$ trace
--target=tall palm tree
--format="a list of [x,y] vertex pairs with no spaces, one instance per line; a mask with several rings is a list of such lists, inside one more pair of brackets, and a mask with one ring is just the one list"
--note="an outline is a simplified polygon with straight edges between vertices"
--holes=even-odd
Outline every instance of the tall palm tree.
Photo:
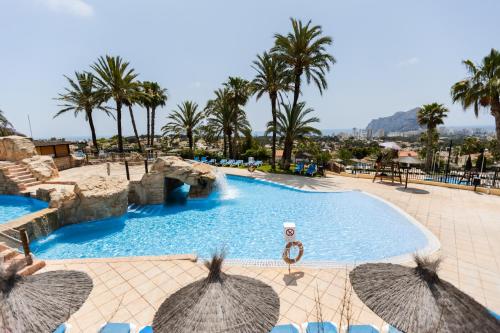
[[201,124],[204,118],[204,114],[202,111],[198,111],[198,104],[194,102],[190,101],[184,101],[183,103],[177,106],[177,110],[173,110],[171,115],[168,116],[169,122],[161,129],[166,134],[172,133],[177,134],[185,133],[188,138],[190,152],[194,151],[193,150],[194,144],[193,135],[198,126]]
[[151,115],[150,145],[153,145],[154,141],[155,123],[156,111],[157,107],[161,107],[165,106],[168,97],[167,94],[167,89],[163,88],[156,82],[152,82],[150,88],[149,95],[150,97]]
[[275,34],[275,45],[272,51],[278,55],[289,67],[292,72],[294,85],[294,95],[292,109],[297,105],[301,89],[301,77],[305,73],[307,83],[314,81],[321,94],[327,87],[327,82],[325,76],[335,62],[335,58],[326,51],[326,47],[332,44],[332,38],[328,36],[324,36],[320,25],[311,26],[311,21],[304,25],[301,20],[291,19],[292,27],[293,31],[287,35]]
[[70,111],[73,112],[75,117],[80,113],[84,113],[86,121],[88,122],[91,132],[93,145],[95,150],[99,151],[95,127],[93,119],[93,111],[96,109],[103,111],[108,115],[114,117],[107,106],[102,106],[106,99],[104,91],[96,86],[96,79],[92,73],[86,72],[75,72],[75,80],[65,76],[70,86],[69,88],[65,88],[65,92],[61,94],[56,99],[64,103],[58,106],[63,108],[53,116],[55,118]]
[[[277,131],[284,143],[284,149],[282,161],[281,161],[283,169],[289,169],[290,166],[293,147],[294,142],[307,136],[312,134],[321,135],[321,131],[312,125],[319,122],[319,118],[315,117],[308,117],[314,110],[311,108],[306,108],[304,102],[299,102],[294,109],[290,104],[282,104],[283,110],[277,113]],[[267,132],[271,132],[273,128],[272,122],[269,122]]]
[[144,100],[144,94],[141,87],[141,83],[137,82],[131,88],[129,95],[125,98],[124,104],[128,107],[132,125],[135,137],[138,145],[138,149],[142,152],[142,147],[139,136],[137,128],[133,111],[133,105],[136,104],[142,105],[142,103]]
[[141,98],[140,104],[146,109],[147,119],[147,143],[148,147],[151,143],[150,134],[151,127],[150,123],[151,109],[151,94],[152,96],[151,88],[152,82],[148,81],[144,81],[140,83],[142,93]]
[[138,75],[133,68],[130,68],[128,62],[124,62],[120,56],[110,56],[106,55],[105,57],[101,56],[91,67],[97,74],[97,81],[104,94],[106,100],[113,99],[116,105],[116,114],[118,138],[118,150],[121,154],[123,151],[122,123],[122,107],[126,102],[129,97],[129,95],[134,93],[136,82],[135,80]]
[[451,89],[451,93],[453,102],[459,102],[463,105],[464,110],[473,107],[476,117],[479,115],[479,109],[489,107],[491,113],[495,119],[497,143],[498,152],[500,155],[500,52],[493,48],[488,55],[483,58],[481,64],[475,64],[470,60],[462,61],[469,73],[469,77],[454,84]]
[[231,146],[231,138],[232,114],[232,108],[229,102],[229,95],[227,87],[226,89],[219,89],[215,91],[216,98],[208,101],[205,110],[208,116],[208,124],[216,133],[219,138],[222,134],[223,140],[223,149],[224,157],[228,157],[228,141]]
[[449,110],[442,104],[437,103],[433,103],[424,105],[420,108],[417,114],[417,118],[419,125],[427,127],[426,144],[426,165],[425,163],[426,170],[430,170],[432,162],[432,145],[434,138],[436,134],[436,130],[437,126],[443,124]]
[[291,76],[286,64],[284,61],[275,55],[265,52],[261,55],[258,55],[252,66],[257,72],[256,76],[252,82],[253,91],[256,95],[257,101],[263,94],[267,93],[270,98],[273,128],[272,135],[272,147],[271,166],[274,171],[275,169],[276,151],[276,145],[277,133],[276,129],[277,123],[277,102],[279,94],[283,92],[291,91],[293,87],[290,80]]
[[241,109],[247,102],[251,94],[251,87],[250,82],[246,80],[239,77],[229,77],[228,81],[222,85],[228,89],[228,98],[230,105],[232,109],[232,128],[233,140],[229,147],[230,147],[230,154],[232,158],[236,158],[239,133],[241,132],[239,117],[241,117]]

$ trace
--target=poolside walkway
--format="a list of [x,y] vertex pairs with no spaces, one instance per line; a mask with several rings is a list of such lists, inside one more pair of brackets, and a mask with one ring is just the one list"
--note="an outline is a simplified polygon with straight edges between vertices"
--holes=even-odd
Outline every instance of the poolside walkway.
[[[373,183],[369,180],[337,176],[322,178],[311,178],[283,175],[273,175],[256,172],[251,175],[308,190],[337,191],[358,189],[378,196],[396,205],[408,213],[434,233],[441,243],[441,248],[437,254],[444,258],[439,275],[458,287],[492,310],[500,313],[500,197],[453,189],[411,183],[407,191],[389,184]],[[139,326],[151,323],[156,310],[164,299],[183,286],[205,276],[206,270],[202,264],[186,260],[173,260],[167,257],[152,257],[150,258],[98,259],[63,261],[49,261],[45,270],[62,269],[76,269],[88,272],[94,280],[94,289],[86,303],[70,320],[76,332],[95,332],[100,325],[107,321],[125,321],[132,322]],[[296,268],[290,277],[287,269],[248,267],[236,265],[226,265],[225,270],[230,273],[251,276],[270,284],[279,295],[281,301],[280,322],[301,322],[317,319],[316,293],[319,292],[322,318],[339,322],[346,279],[346,270],[329,268]],[[352,322],[381,325],[383,321],[364,306],[354,293]],[[107,174],[104,165],[71,169],[61,172],[61,177],[67,179],[91,173]],[[221,168],[227,173],[249,175],[245,169]],[[121,169],[118,165],[112,171],[119,173]]]

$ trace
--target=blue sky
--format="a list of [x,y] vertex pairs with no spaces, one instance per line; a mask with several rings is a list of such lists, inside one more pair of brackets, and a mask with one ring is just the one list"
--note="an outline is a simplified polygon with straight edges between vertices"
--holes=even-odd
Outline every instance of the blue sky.
[[[229,75],[251,79],[254,74],[251,64],[257,54],[271,47],[274,32],[287,33],[290,29],[289,17],[295,17],[322,25],[324,32],[334,38],[330,51],[338,61],[328,75],[329,89],[321,96],[313,86],[304,89],[303,99],[316,111],[321,120],[320,128],[342,128],[365,127],[371,119],[436,101],[447,105],[452,111],[445,125],[460,126],[494,125],[493,118],[485,111],[477,120],[471,112],[463,113],[459,105],[452,105],[449,95],[450,85],[466,76],[461,60],[468,58],[478,61],[493,47],[499,48],[500,25],[498,21],[500,0],[469,1],[461,0],[424,0],[416,1],[388,0],[316,1],[276,0],[231,1],[89,0],[0,0],[0,107],[19,130],[29,135],[27,115],[31,118],[34,137],[90,135],[83,118],[75,119],[71,114],[52,120],[52,116],[57,112],[57,102],[53,100],[66,84],[63,74],[70,75],[76,70],[86,70],[97,57],[104,54],[121,55],[140,73],[140,79],[157,81],[169,90],[169,102],[158,114],[158,128],[163,124],[168,113],[181,101],[191,99],[203,106],[213,93]],[[264,98],[257,102],[253,98],[246,108],[254,130],[262,130],[269,117],[269,101]],[[96,119],[98,136],[114,134],[117,125],[111,120],[99,114]],[[137,107],[135,112],[141,132],[145,132],[145,113]],[[129,118],[125,116],[123,123],[125,134],[132,134]]]

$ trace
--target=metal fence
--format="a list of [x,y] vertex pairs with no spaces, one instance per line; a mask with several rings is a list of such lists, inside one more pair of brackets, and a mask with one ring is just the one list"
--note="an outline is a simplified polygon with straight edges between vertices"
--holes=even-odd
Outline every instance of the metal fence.
[[[474,178],[478,179],[478,187],[500,188],[500,173],[498,169],[499,168],[485,169],[481,172],[473,171],[475,170],[467,171],[463,169],[451,169],[447,171],[446,168],[433,170],[429,172],[427,172],[420,168],[414,167],[408,169],[404,168],[400,168],[402,180],[404,180],[408,171],[408,180],[416,180],[438,182],[454,184],[469,185],[474,186]],[[374,164],[365,163],[362,165],[354,165],[346,168],[346,172],[354,174],[365,174],[375,176],[376,170]]]

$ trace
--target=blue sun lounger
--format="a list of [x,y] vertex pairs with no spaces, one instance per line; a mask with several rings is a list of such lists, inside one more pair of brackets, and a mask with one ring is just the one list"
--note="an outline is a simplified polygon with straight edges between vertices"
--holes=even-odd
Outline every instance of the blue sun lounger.
[[194,161],[199,162],[200,161],[199,156],[195,156],[194,159]]
[[278,325],[273,328],[270,333],[300,333],[300,329],[297,325],[293,324],[281,324],[283,325]]
[[58,326],[58,328],[52,333],[69,333],[71,329],[71,325],[67,323],[62,323],[62,324]]
[[307,168],[306,175],[309,176],[314,176],[314,175],[317,171],[317,169],[316,164],[312,163],[314,164],[309,165],[308,170]]
[[302,173],[302,172],[304,168],[304,163],[299,163],[295,166],[294,173],[300,173],[298,174]]
[[259,167],[263,165],[263,162],[260,160],[256,161],[255,160],[254,165],[255,167]]
[[305,323],[302,325],[302,329],[304,333],[338,333],[338,329],[336,324],[328,321],[325,321],[321,322],[309,322]]
[[213,165],[217,164],[216,163],[216,159],[210,159],[208,162],[208,164]]
[[202,156],[204,157],[201,157],[201,163],[207,163],[208,161],[206,156]]
[[140,327],[139,333],[153,333],[153,329],[152,326],[145,326],[141,328]]
[[347,331],[347,333],[379,333],[379,331],[375,326],[371,325],[350,325]]
[[221,166],[225,165],[225,164],[227,161],[227,159],[222,159],[219,161],[219,165]]
[[135,333],[135,325],[128,323],[106,323],[100,328],[98,332],[101,333]]

